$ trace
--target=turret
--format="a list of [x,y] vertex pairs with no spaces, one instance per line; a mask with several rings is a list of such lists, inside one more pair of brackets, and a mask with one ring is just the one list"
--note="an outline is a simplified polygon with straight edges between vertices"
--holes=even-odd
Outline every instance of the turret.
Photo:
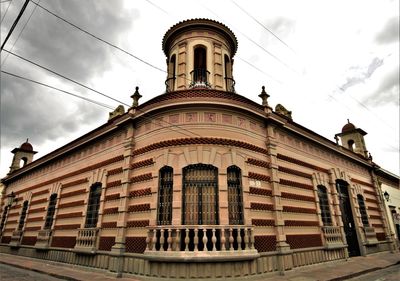
[[33,155],[37,153],[38,152],[34,151],[32,145],[28,142],[28,138],[19,148],[15,148],[10,152],[14,154],[14,155],[11,167],[10,168],[9,174],[10,174],[16,170],[32,162],[33,160]]
[[348,119],[348,123],[343,126],[342,131],[341,133],[335,135],[335,137],[340,137],[341,142],[342,146],[356,153],[360,154],[366,158],[368,158],[368,153],[364,139],[364,137],[367,133],[363,130],[359,128],[356,128],[354,124],[350,123]]

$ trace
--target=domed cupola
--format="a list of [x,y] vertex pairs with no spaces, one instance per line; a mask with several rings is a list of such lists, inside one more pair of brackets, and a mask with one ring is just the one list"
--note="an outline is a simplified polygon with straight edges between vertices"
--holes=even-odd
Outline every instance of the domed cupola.
[[10,168],[9,174],[18,169],[32,162],[33,160],[33,156],[38,152],[34,151],[32,145],[28,142],[28,138],[23,144],[21,144],[19,148],[15,148],[11,151],[14,155],[11,167]]
[[226,26],[216,21],[205,19],[191,19],[179,23],[171,27],[164,36],[162,43],[163,50],[167,58],[167,63],[168,73],[166,83],[166,91],[168,92],[188,89],[189,88],[209,88],[234,92],[234,87],[235,83],[232,73],[233,57],[236,52],[238,43],[234,33]]

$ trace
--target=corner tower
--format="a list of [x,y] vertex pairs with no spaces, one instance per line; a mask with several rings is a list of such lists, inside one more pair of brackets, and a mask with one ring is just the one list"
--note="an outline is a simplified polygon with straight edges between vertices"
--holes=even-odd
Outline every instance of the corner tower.
[[11,167],[10,168],[9,174],[10,174],[16,170],[32,162],[33,160],[33,156],[38,152],[34,151],[32,145],[28,142],[28,138],[25,143],[21,144],[20,148],[15,148],[11,151],[14,155]]
[[168,73],[166,83],[166,92],[170,92],[192,88],[209,88],[233,92],[235,83],[232,72],[233,58],[237,49],[237,39],[233,32],[226,26],[218,22],[207,19],[191,19],[179,23],[171,27],[164,36],[162,43],[162,47],[167,59],[167,65]]
[[363,130],[359,128],[356,128],[354,124],[350,123],[348,119],[348,123],[343,126],[342,131],[341,133],[335,135],[339,137],[340,137],[343,148],[344,147],[356,153],[360,154],[366,158],[368,158],[368,153],[364,139],[364,137],[367,133]]

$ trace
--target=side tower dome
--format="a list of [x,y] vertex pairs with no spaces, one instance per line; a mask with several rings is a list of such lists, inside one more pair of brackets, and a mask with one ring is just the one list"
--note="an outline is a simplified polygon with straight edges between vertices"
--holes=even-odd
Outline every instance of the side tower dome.
[[[28,138],[19,148],[15,148],[11,151],[14,155],[12,163],[10,169],[9,174],[10,174],[16,170],[32,162],[33,160],[33,155],[37,153],[38,152],[34,151],[32,145],[28,142]],[[22,166],[21,164],[22,161]]]
[[191,19],[179,23],[171,27],[164,36],[162,43],[162,47],[167,59],[167,65],[168,73],[166,83],[166,92],[189,89],[187,88],[210,88],[234,92],[234,81],[232,73],[233,57],[236,52],[238,43],[235,35],[228,27],[216,21],[205,19]]
[[348,123],[343,126],[342,131],[341,133],[335,135],[340,137],[342,146],[359,154],[367,158],[368,157],[368,153],[364,139],[364,137],[367,133],[363,130],[359,128],[358,128],[353,124],[348,121]]

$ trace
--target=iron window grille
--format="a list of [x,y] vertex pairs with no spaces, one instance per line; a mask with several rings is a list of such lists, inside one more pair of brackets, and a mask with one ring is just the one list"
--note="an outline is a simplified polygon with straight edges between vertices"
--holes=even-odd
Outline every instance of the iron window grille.
[[44,229],[50,229],[52,226],[55,212],[55,208],[57,200],[57,194],[55,193],[50,196],[49,203],[47,211],[46,218],[45,222]]
[[101,183],[94,183],[91,187],[89,197],[87,210],[86,217],[85,228],[92,228],[97,226],[98,216],[99,212],[100,200],[102,188]]
[[18,230],[21,231],[25,223],[25,220],[28,207],[28,201],[26,201],[28,200],[24,201],[22,211],[21,213],[19,222],[18,226]]
[[182,220],[184,225],[216,225],[219,223],[218,216],[218,195],[217,191],[218,187],[218,172],[217,168],[211,165],[198,164],[188,166],[183,169],[183,216]]
[[158,204],[158,222],[157,220],[158,225],[171,225],[172,221],[172,202],[173,196],[172,198],[173,190],[173,169],[167,166],[160,169],[159,176],[159,181]]
[[368,216],[367,213],[363,196],[361,195],[357,195],[357,199],[359,207],[359,210],[361,215],[361,219],[364,226],[369,226]]
[[241,169],[236,166],[230,166],[227,170],[227,174],[228,196],[228,202],[229,224],[232,225],[243,225],[243,205],[242,194],[241,173]]
[[331,226],[332,224],[332,220],[329,205],[329,204],[326,187],[322,186],[318,186],[318,193],[319,203],[321,214],[321,218],[324,226]]

